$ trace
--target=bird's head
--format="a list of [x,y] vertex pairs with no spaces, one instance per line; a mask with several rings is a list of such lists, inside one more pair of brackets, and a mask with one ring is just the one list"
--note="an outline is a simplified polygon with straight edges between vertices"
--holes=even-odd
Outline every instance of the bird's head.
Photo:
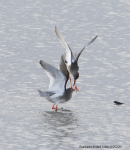
[[74,80],[77,80],[79,77],[79,73],[77,71],[74,75]]

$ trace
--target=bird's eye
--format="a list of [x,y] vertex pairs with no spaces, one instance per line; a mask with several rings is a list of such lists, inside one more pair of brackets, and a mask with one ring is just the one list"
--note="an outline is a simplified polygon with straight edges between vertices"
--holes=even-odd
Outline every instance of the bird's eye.
[[69,63],[66,61],[65,59],[65,63]]

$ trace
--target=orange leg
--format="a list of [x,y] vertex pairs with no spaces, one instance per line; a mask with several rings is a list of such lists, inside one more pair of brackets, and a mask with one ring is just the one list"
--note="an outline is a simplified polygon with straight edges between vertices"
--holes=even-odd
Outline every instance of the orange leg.
[[58,110],[57,106],[58,106],[57,104],[55,110],[57,111]]
[[70,76],[69,77],[69,78],[71,86],[71,87],[74,91],[76,89],[73,89]]
[[55,105],[55,103],[52,107],[53,110]]
[[76,92],[80,91],[79,90],[77,87],[76,82],[76,80],[74,80],[75,88]]

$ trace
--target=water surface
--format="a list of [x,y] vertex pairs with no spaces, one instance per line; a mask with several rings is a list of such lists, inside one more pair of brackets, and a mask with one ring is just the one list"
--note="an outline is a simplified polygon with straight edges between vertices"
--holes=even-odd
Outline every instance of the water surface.
[[[130,129],[129,127],[130,123],[130,104],[129,100],[130,94],[130,50],[129,52],[130,44],[130,27],[129,23],[130,13],[130,2],[119,0],[115,1],[79,0],[71,1],[65,0],[61,2],[58,0],[54,1],[28,0],[22,1],[13,0],[9,1],[1,1],[0,4],[0,76],[0,83],[1,87],[0,92],[0,149],[25,150],[33,149],[38,150],[49,149],[79,149],[79,146],[108,145],[108,146],[121,145],[123,150],[129,149]],[[45,99],[39,96],[37,89],[45,90],[48,88],[49,80],[46,74],[39,64],[39,60],[43,60],[57,67],[60,61],[60,57],[65,51],[55,34],[54,29],[56,25],[74,52],[79,52],[94,36],[99,35],[95,42],[86,48],[79,59],[80,76],[76,83],[80,91],[74,93],[72,99],[67,103],[59,105],[60,110],[57,112],[51,110],[52,104]],[[114,105],[114,101],[119,101],[125,103],[122,107]],[[68,87],[70,86],[68,81]]]

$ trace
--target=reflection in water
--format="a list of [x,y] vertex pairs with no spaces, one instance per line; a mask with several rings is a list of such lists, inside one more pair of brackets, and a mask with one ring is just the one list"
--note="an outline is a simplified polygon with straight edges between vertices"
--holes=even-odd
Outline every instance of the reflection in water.
[[75,138],[75,134],[74,130],[76,129],[77,123],[76,125],[77,120],[74,115],[70,110],[66,110],[63,109],[59,110],[57,111],[59,112],[53,111],[48,111],[41,113],[41,116],[43,121],[43,125],[42,127],[47,129],[49,133],[53,135],[55,137],[52,137],[59,140],[63,140],[63,139],[68,137],[69,138]]

